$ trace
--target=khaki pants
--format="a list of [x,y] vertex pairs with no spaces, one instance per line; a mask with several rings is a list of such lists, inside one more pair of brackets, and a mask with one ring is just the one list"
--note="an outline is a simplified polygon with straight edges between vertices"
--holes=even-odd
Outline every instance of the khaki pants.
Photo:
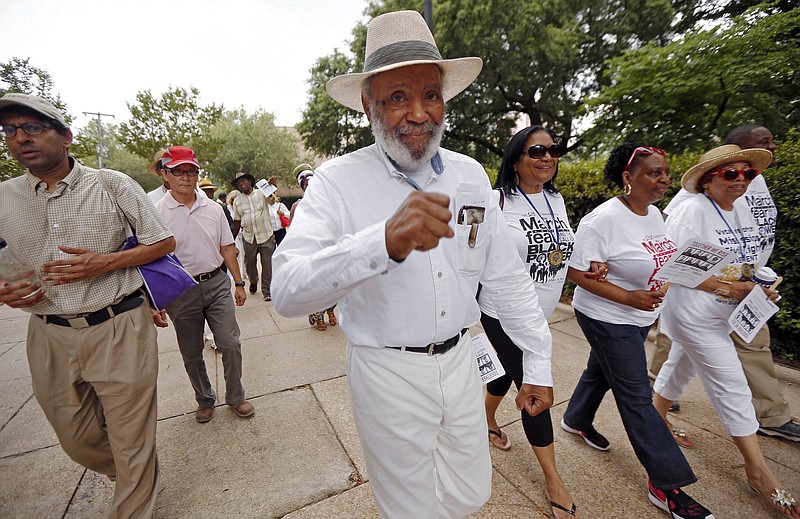
[[157,494],[158,468],[155,446],[157,411],[156,385],[158,370],[158,354],[155,328],[149,313],[147,302],[138,307],[94,326],[77,329],[50,324],[35,316],[30,316],[27,339],[27,353],[31,372],[34,395],[55,431],[65,452],[76,462],[92,470],[116,478],[115,494],[108,518],[149,518],[153,516]]
[[[791,420],[790,408],[780,389],[780,385],[776,378],[770,346],[769,326],[765,324],[750,344],[746,344],[735,332],[731,334],[738,356],[743,368],[752,396],[752,401],[759,423],[765,427],[778,427]],[[659,331],[656,340],[654,351],[649,364],[649,370],[652,377],[657,376],[662,366],[667,359],[672,343],[669,338]]]

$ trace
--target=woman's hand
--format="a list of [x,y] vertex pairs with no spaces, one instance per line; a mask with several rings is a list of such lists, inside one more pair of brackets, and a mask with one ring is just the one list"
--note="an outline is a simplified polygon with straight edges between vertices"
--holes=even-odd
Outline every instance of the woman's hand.
[[587,278],[593,279],[599,282],[605,282],[608,274],[608,267],[607,263],[603,262],[599,262],[592,261],[590,264],[590,270],[583,275]]
[[649,311],[653,311],[658,308],[663,301],[665,294],[660,291],[636,290],[632,291],[628,291],[628,299],[626,303],[627,305],[640,310]]

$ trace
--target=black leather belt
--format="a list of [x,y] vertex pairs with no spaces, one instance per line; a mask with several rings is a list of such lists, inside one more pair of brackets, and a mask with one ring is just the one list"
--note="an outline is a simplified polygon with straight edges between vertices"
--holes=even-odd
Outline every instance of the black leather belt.
[[207,281],[221,271],[221,267],[218,267],[213,270],[209,272],[203,273],[196,276],[194,276],[194,279],[199,282]]
[[388,348],[400,350],[407,352],[418,353],[424,353],[430,355],[436,355],[445,353],[457,345],[462,336],[469,330],[465,327],[460,333],[453,337],[444,341],[436,343],[432,343],[426,346],[420,347],[388,347]]
[[142,304],[143,300],[141,296],[141,292],[137,290],[125,297],[118,303],[89,314],[79,315],[73,318],[67,318],[54,315],[36,315],[48,324],[76,328],[84,328],[102,323],[114,316],[118,315],[138,307]]

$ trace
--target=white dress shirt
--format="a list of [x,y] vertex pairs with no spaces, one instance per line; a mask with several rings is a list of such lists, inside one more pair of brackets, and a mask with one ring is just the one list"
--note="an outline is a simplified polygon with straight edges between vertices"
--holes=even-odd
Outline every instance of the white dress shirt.
[[[482,282],[484,294],[492,300],[505,331],[523,351],[523,381],[528,384],[552,386],[551,363],[552,339],[531,280],[508,233],[507,226],[493,198],[487,174],[476,160],[441,148],[429,164],[430,178],[424,185],[410,180],[394,166],[377,144],[325,162],[315,172],[315,179],[304,194],[302,210],[296,212],[291,231],[273,256],[272,297],[279,314],[300,317],[339,302],[342,328],[350,344],[369,347],[421,346],[451,338],[480,319],[480,311],[475,298],[478,282]],[[455,237],[442,239],[437,247],[426,252],[414,251],[400,264],[389,258],[385,241],[386,222],[416,187],[424,191],[450,195],[451,225],[455,230]],[[485,206],[484,222],[479,225],[474,248],[467,243],[471,226],[455,223],[462,205]]]

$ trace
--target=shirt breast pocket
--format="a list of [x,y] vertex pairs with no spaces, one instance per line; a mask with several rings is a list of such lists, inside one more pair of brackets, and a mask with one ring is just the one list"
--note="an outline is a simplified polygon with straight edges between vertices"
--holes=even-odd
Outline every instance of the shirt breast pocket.
[[455,224],[455,238],[457,246],[458,262],[458,270],[459,274],[469,277],[479,276],[484,270],[486,258],[486,251],[488,236],[485,235],[487,228],[484,224],[473,224],[469,225],[461,224]]

